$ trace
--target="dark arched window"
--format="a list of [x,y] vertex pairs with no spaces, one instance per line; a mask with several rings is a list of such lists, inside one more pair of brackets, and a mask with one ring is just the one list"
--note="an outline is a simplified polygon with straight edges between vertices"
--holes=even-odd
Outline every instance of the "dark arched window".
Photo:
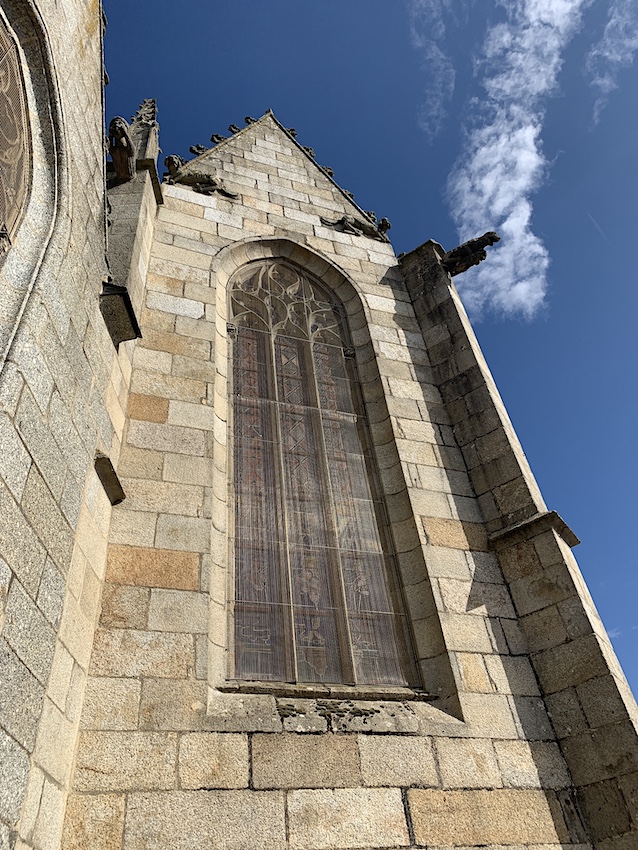
[[410,648],[409,631],[399,593],[384,507],[380,496],[352,350],[349,343],[343,308],[324,286],[286,261],[268,260],[247,265],[231,281],[232,381],[235,587],[233,613],[235,678],[252,680],[415,686],[417,678]]
[[29,139],[25,92],[16,45],[0,17],[0,255],[7,249],[20,221],[27,195],[30,176],[29,153]]

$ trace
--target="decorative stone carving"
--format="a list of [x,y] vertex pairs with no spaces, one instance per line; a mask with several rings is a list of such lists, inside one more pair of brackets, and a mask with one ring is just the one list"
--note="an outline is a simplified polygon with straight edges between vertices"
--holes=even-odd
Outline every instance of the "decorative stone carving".
[[250,116],[246,116],[244,119],[245,123],[248,125],[256,123],[257,119],[254,118]]
[[218,134],[212,134],[210,140],[213,144],[217,144],[227,139],[228,137]]
[[302,146],[304,151],[312,158],[314,159],[316,154],[315,153],[314,149],[311,147],[306,146]]
[[178,155],[175,154],[165,157],[164,164],[168,170],[168,175],[165,176],[165,182],[171,185],[176,184],[190,186],[195,192],[206,195],[211,195],[218,193],[223,196],[232,199],[238,198],[238,194],[227,191],[221,180],[213,175],[199,172],[192,172],[180,173],[180,170],[185,163],[184,159]]
[[386,232],[391,226],[388,219],[382,219],[378,225],[371,220],[366,221],[362,221],[350,215],[345,215],[339,219],[332,221],[321,217],[321,221],[324,226],[331,227],[339,231],[359,236],[364,236],[385,242],[389,242]]
[[144,123],[150,125],[157,123],[157,105],[155,99],[144,99],[138,108],[137,112],[131,117],[131,123]]
[[[332,177],[334,176],[334,171],[331,167],[327,166],[319,166],[323,172],[327,174],[327,176]],[[346,194],[350,194],[352,193],[348,193]]]
[[449,273],[452,276],[465,272],[471,267],[486,259],[487,255],[485,249],[487,246],[491,246],[501,239],[495,232],[491,231],[477,238],[469,240],[452,250],[447,252],[441,260],[441,264]]
[[297,136],[297,132],[296,128],[288,128],[287,132],[293,137],[291,138],[296,138]]
[[116,116],[111,121],[109,127],[109,152],[113,162],[117,180],[121,182],[127,182],[135,178],[136,168],[136,148],[130,133],[130,128],[125,119],[120,116]]
[[189,152],[196,156],[199,156],[207,152],[211,148],[207,148],[205,145],[199,144],[194,145],[189,147]]
[[230,124],[228,128],[229,131],[233,134],[240,132],[241,128],[234,124]]

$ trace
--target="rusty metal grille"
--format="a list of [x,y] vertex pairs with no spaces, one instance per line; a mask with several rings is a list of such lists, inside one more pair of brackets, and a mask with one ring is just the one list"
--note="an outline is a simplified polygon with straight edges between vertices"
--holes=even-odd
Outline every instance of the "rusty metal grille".
[[341,305],[320,284],[288,263],[274,260],[249,264],[232,280],[231,306],[235,331],[232,345],[234,509],[232,540],[235,566],[234,612],[235,677],[250,680],[392,685],[417,685],[417,679],[383,504],[379,498],[374,464],[354,363],[348,352],[347,330]]
[[0,19],[0,254],[8,248],[19,223],[27,195],[30,178],[29,151],[29,137],[24,84],[21,72],[17,48],[4,24]]

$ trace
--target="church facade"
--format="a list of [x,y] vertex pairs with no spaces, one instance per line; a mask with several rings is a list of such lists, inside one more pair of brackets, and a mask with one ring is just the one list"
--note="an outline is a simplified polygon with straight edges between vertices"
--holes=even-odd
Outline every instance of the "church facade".
[[102,10],[97,2],[4,0],[0,18],[0,308],[0,848],[27,850],[189,850],[193,847],[310,850],[452,850],[633,850],[638,844],[638,710],[571,552],[578,539],[541,496],[460,301],[452,278],[488,255],[496,233],[448,252],[432,240],[397,258],[388,239],[389,222],[360,209],[271,111],[194,150],[189,161],[169,155],[161,178],[155,101],[145,101],[131,121],[109,122],[110,160],[104,164]]

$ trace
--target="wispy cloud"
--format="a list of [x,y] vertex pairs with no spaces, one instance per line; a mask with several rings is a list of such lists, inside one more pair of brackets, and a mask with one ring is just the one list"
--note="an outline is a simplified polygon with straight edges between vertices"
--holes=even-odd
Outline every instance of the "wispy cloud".
[[608,631],[608,635],[610,639],[614,639],[622,635],[622,629],[618,628],[613,628],[609,630]]
[[409,0],[408,7],[412,45],[419,50],[422,56],[423,69],[427,78],[427,84],[417,116],[420,127],[428,141],[432,141],[440,131],[446,118],[448,106],[454,92],[455,80],[455,69],[451,58],[444,48],[447,29],[447,20],[452,12],[455,0]]
[[502,0],[507,21],[489,26],[477,68],[486,97],[475,105],[471,126],[467,130],[464,149],[448,179],[448,195],[453,216],[463,240],[493,229],[502,236],[501,244],[490,251],[488,261],[463,275],[458,281],[467,307],[476,318],[486,308],[502,314],[532,317],[543,307],[547,286],[548,252],[542,241],[532,230],[532,196],[542,183],[547,167],[541,144],[545,99],[556,90],[565,47],[580,25],[582,11],[592,0]]
[[617,79],[621,69],[631,65],[638,50],[638,6],[635,0],[611,0],[605,29],[601,40],[591,48],[586,60],[586,68],[591,80],[592,85],[598,93],[594,106],[594,119],[597,123],[610,93],[618,86]]

